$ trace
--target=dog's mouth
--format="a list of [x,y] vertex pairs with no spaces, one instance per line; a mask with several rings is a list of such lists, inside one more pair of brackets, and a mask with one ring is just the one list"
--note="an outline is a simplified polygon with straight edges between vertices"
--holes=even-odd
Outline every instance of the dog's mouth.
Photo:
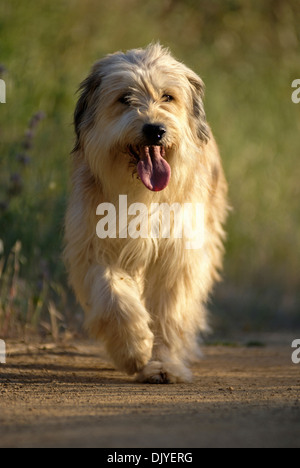
[[171,175],[171,168],[165,158],[166,152],[164,146],[132,146],[130,145],[128,149],[131,156],[133,157],[137,164],[137,171],[140,178],[144,185],[151,191],[161,191],[167,187],[169,183]]

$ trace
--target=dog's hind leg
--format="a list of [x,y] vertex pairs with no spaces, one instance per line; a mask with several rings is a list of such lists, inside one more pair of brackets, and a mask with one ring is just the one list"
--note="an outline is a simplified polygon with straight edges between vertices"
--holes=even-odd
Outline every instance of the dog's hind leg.
[[122,270],[94,265],[88,272],[85,279],[89,300],[86,322],[86,326],[92,336],[101,339],[105,344],[108,352],[117,368],[129,374],[133,374],[140,371],[148,362],[151,357],[153,342],[153,335],[150,329],[150,316],[142,302],[138,285],[135,279]]

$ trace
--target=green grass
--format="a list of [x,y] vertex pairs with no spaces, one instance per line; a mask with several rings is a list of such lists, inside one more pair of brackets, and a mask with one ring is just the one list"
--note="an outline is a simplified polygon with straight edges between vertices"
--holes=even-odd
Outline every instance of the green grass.
[[[101,0],[10,1],[0,3],[0,62],[7,70],[0,77],[7,82],[7,103],[0,106],[0,237],[4,245],[3,264],[0,268],[0,332],[10,334],[16,329],[39,325],[47,332],[49,302],[56,305],[60,328],[71,327],[74,304],[68,289],[61,257],[64,209],[69,186],[69,153],[73,144],[72,114],[74,109],[78,84],[85,77],[94,61],[107,53],[142,46],[156,40],[170,47],[177,58],[183,61],[202,76],[206,84],[206,105],[207,115],[219,143],[230,188],[230,198],[233,209],[228,224],[228,239],[223,285],[218,288],[214,304],[217,328],[259,329],[274,326],[294,326],[299,323],[300,294],[299,257],[300,248],[299,117],[300,106],[291,103],[292,81],[299,77],[300,8],[298,0],[260,0],[215,0],[150,0],[115,0],[108,2]],[[36,128],[29,149],[24,136],[33,115],[41,110],[45,115]],[[23,246],[14,262],[17,241]],[[16,264],[20,270],[14,276]]]

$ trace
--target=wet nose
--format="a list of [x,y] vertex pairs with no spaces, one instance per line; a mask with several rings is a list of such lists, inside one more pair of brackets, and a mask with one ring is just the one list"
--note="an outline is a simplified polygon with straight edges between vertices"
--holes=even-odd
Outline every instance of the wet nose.
[[160,144],[161,141],[166,132],[166,128],[164,126],[155,124],[145,124],[143,128],[143,134],[146,140],[147,144],[152,145],[156,145]]

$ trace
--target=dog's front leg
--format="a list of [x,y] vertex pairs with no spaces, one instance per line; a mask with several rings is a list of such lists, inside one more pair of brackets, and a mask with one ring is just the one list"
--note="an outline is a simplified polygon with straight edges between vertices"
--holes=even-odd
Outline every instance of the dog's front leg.
[[155,337],[151,359],[138,375],[138,380],[142,382],[155,383],[166,383],[189,382],[192,378],[192,374],[188,366],[200,357],[200,352],[198,344],[198,333],[201,328],[205,328],[206,317],[205,308],[201,301],[200,293],[195,282],[193,285],[192,275],[186,264],[179,270],[171,286],[166,285],[166,277],[163,272],[163,268],[157,269],[150,273],[146,285],[146,305],[153,320],[152,329]]
[[149,315],[142,302],[138,285],[135,279],[122,270],[98,265],[93,265],[86,276],[86,285],[89,290],[89,301],[86,325],[91,335],[102,340],[105,344],[108,352],[118,369],[124,371],[129,374],[133,374],[141,370],[148,362],[151,357],[153,342],[153,335],[149,327],[151,320]]

